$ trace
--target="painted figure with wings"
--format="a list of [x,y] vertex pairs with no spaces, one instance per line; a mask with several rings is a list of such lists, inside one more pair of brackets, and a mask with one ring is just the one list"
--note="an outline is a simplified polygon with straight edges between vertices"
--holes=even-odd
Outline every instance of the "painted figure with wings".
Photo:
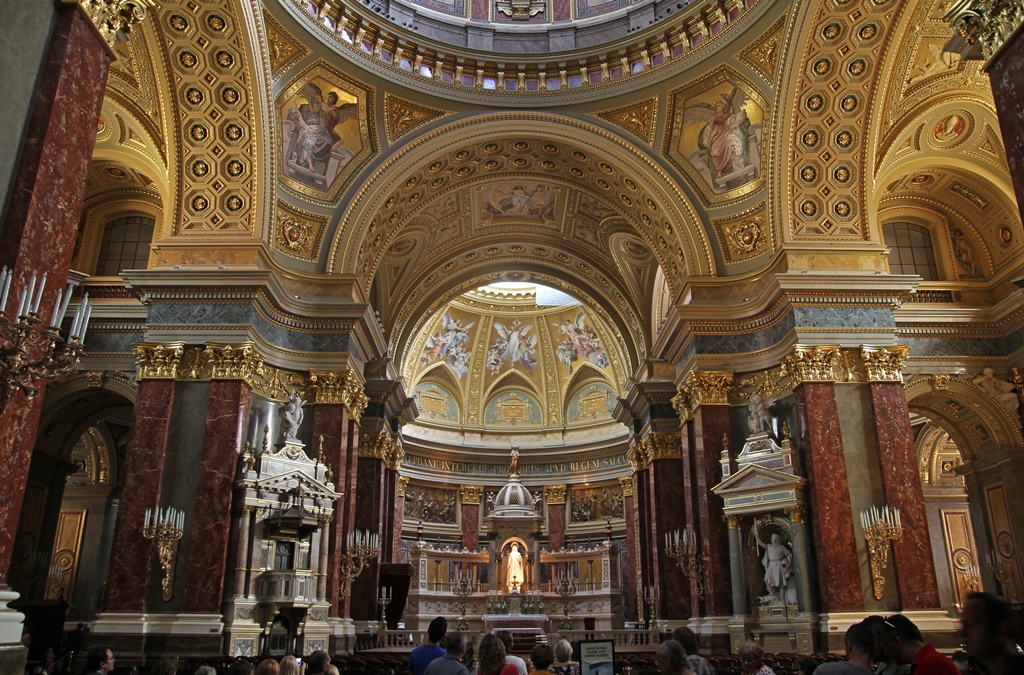
[[578,312],[575,321],[568,321],[558,324],[554,324],[565,337],[562,342],[556,349],[556,354],[566,367],[569,374],[573,374],[573,364],[576,359],[583,357],[599,368],[605,368],[609,362],[606,350],[601,347],[599,337],[595,329],[586,325],[584,312]]
[[335,128],[342,122],[358,118],[358,103],[339,104],[339,94],[334,91],[329,92],[325,101],[321,87],[311,82],[300,89],[299,96],[307,102],[289,110],[285,121],[291,125],[293,129],[288,140],[286,151],[286,161],[288,166],[299,170],[297,177],[309,174],[326,179],[332,154],[339,156],[339,162],[343,164],[351,159],[352,154]]
[[463,345],[470,341],[469,330],[476,322],[471,322],[465,326],[446,311],[442,316],[442,324],[441,329],[428,337],[420,358],[421,362],[425,365],[430,363],[437,359],[444,361],[449,365],[460,379],[466,374],[470,351],[466,351]]
[[529,334],[535,324],[522,325],[520,321],[514,320],[508,328],[500,322],[494,321],[494,327],[499,336],[488,350],[487,367],[497,375],[505,361],[513,365],[517,361],[530,371],[539,363],[533,357],[538,340],[537,334]]
[[700,157],[708,168],[716,182],[723,178],[748,166],[750,162],[747,140],[749,136],[750,123],[744,107],[748,99],[745,93],[737,87],[733,87],[732,93],[728,95],[723,94],[711,104],[699,103],[685,108],[685,123],[703,122],[704,126],[698,136],[698,145]]

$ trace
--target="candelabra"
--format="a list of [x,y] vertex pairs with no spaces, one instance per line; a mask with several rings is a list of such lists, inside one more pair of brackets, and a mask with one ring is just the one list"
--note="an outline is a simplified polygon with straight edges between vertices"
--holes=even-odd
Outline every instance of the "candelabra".
[[348,533],[346,551],[339,556],[341,585],[338,596],[342,599],[347,598],[351,592],[351,582],[361,574],[365,567],[367,562],[379,555],[379,534],[357,531]]
[[657,613],[658,595],[657,590],[653,585],[644,589],[644,596],[648,609],[649,625],[653,628],[657,623]]
[[39,310],[47,279],[46,273],[39,281],[34,271],[26,288],[21,289],[15,320],[8,319],[5,312],[14,273],[5,266],[0,271],[0,375],[3,381],[0,387],[0,415],[19,388],[31,399],[38,393],[37,381],[52,379],[72,371],[77,365],[83,351],[83,342],[92,307],[86,294],[76,313],[66,341],[59,333],[74,287],[69,284],[66,290],[58,290],[53,311],[47,327],[39,316]]
[[457,630],[462,631],[468,631],[470,627],[466,615],[467,606],[466,602],[466,598],[473,594],[475,590],[475,585],[469,575],[464,575],[460,571],[457,583],[452,588],[454,594],[460,598],[460,616],[457,623]]
[[978,567],[973,564],[969,564],[963,569],[964,579],[964,585],[966,593],[978,592],[982,590],[980,575]]
[[569,611],[569,602],[568,598],[576,594],[578,589],[578,585],[577,580],[566,574],[559,574],[553,585],[553,589],[557,595],[563,598],[563,615],[560,623],[559,628],[563,630],[572,630],[572,622]]
[[884,574],[887,566],[890,542],[900,539],[903,533],[899,509],[885,506],[880,510],[874,506],[861,512],[861,522],[863,534],[868,545],[869,558],[873,584],[873,592],[876,599],[881,600],[884,594],[885,584]]
[[388,627],[385,608],[392,601],[392,591],[390,587],[382,587],[377,598],[377,603],[380,607],[380,618],[378,622],[378,631],[386,631]]
[[681,536],[678,529],[665,534],[666,544],[666,554],[675,560],[682,571],[695,585],[698,597],[703,597],[704,593],[703,576],[704,578],[703,561],[698,553],[696,533],[685,527]]
[[146,509],[143,533],[144,537],[156,540],[160,565],[163,572],[162,587],[162,597],[164,601],[169,601],[173,596],[173,585],[178,543],[183,534],[184,514],[181,510],[170,508]]
[[59,562],[56,562],[50,565],[47,577],[47,588],[45,597],[48,599],[59,599],[63,598],[65,590],[65,579],[71,570]]

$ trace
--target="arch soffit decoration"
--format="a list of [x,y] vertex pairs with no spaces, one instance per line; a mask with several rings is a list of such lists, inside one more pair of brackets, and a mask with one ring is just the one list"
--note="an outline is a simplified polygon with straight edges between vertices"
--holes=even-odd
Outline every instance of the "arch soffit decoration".
[[1009,447],[1024,447],[1024,437],[1019,424],[1014,421],[1004,407],[982,388],[964,379],[943,376],[920,377],[907,384],[905,388],[908,405],[911,410],[927,417],[942,427],[957,444],[965,461],[985,458]]
[[[500,173],[487,168],[488,156],[502,155],[511,123],[517,130],[517,138],[528,145],[523,151],[533,151],[535,146],[549,145],[559,154],[599,167],[603,161],[612,171],[589,167],[580,170],[585,178],[600,177],[610,186],[608,192],[617,192],[638,204],[643,215],[631,222],[639,237],[654,250],[675,294],[679,292],[684,276],[714,276],[715,270],[708,234],[700,224],[695,209],[678,184],[648,156],[620,138],[590,123],[538,113],[500,113],[459,121],[436,130],[400,149],[378,168],[340,215],[340,226],[332,239],[327,272],[356,275],[368,286],[387,248],[430,200],[424,200],[418,205],[410,204],[409,197],[426,188],[435,191],[434,198],[483,181],[470,159],[477,156],[481,168],[488,171],[487,180],[520,180],[559,183],[554,176],[537,161],[509,154],[511,167]],[[468,172],[454,178],[431,186],[451,156],[454,169],[462,150]],[[635,192],[621,185],[627,177],[637,186]],[[586,192],[594,190],[580,178],[577,184]],[[655,216],[643,210],[649,203]],[[450,143],[455,134],[461,141],[457,144]]]

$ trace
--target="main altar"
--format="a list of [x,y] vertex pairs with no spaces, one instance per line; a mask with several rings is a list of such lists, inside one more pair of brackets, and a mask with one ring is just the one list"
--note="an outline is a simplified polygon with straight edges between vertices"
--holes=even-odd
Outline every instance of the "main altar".
[[492,509],[486,518],[488,539],[477,552],[418,541],[410,548],[410,562],[414,569],[414,579],[409,594],[405,625],[409,631],[423,631],[435,616],[459,616],[456,628],[476,633],[506,630],[521,638],[563,630],[610,630],[623,628],[618,546],[610,540],[551,551],[541,541],[542,520],[532,494],[521,482],[517,470],[517,453],[514,449],[509,479],[496,495]]

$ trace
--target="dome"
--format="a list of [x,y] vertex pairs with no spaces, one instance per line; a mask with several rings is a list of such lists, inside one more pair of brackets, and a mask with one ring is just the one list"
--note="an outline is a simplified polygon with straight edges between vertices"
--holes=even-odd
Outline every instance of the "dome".
[[517,476],[513,475],[497,494],[491,514],[495,517],[513,517],[532,516],[536,515],[533,496],[529,491],[519,480]]

